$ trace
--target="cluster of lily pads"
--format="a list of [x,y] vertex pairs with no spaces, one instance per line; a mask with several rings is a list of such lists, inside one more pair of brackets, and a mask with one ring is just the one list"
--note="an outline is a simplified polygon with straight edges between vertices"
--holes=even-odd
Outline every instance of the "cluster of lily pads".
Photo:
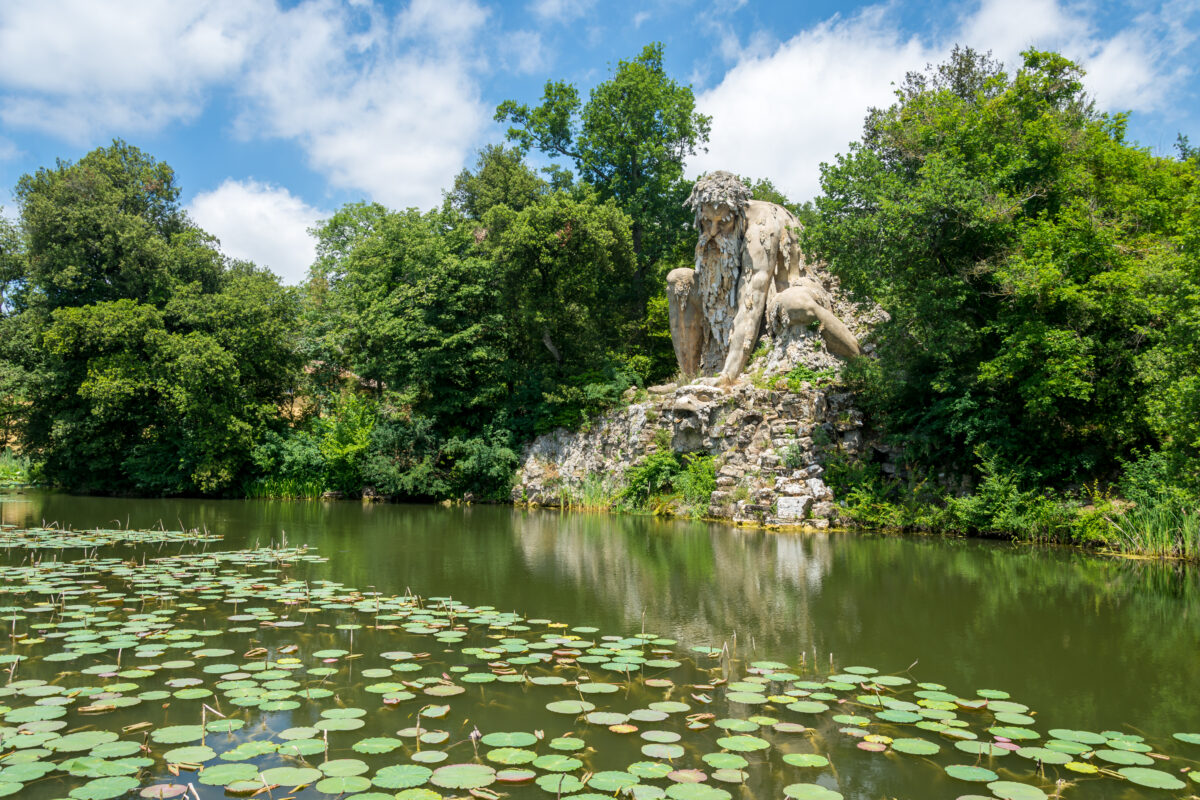
[[11,525],[2,525],[0,529],[0,548],[37,549],[90,549],[119,544],[125,545],[164,544],[175,543],[186,544],[203,543],[219,541],[222,537],[211,533],[198,531],[105,529],[77,530],[50,528],[21,529]]
[[772,660],[745,662],[725,646],[687,646],[656,634],[602,635],[598,630],[435,597],[391,595],[303,577],[310,564],[327,560],[309,548],[269,548],[11,564],[0,567],[0,618],[11,641],[0,662],[7,675],[0,693],[0,796],[109,800],[133,793],[145,798],[240,796],[424,800],[462,796],[493,800],[503,795],[591,800],[616,797],[724,800],[739,792],[759,798],[761,786],[792,800],[839,800],[841,777],[833,762],[853,751],[863,755],[841,762],[843,774],[875,756],[903,760],[953,797],[957,780],[971,797],[1025,800],[1087,794],[1088,785],[1133,786],[1183,792],[1199,775],[1200,733],[1179,733],[1158,747],[1129,732],[1044,728],[1033,711],[997,689],[964,696],[938,684],[852,665],[826,675]]

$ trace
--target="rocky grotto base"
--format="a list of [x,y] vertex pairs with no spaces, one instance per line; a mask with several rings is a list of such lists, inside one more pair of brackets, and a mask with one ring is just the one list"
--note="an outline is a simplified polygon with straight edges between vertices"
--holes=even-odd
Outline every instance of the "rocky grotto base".
[[[837,498],[824,480],[822,463],[831,451],[839,449],[848,456],[871,456],[890,466],[890,454],[867,443],[861,413],[853,407],[851,394],[805,383],[796,392],[744,382],[728,388],[699,384],[653,386],[641,400],[603,415],[584,431],[557,430],[539,437],[526,449],[513,493],[513,503],[547,507],[576,505],[588,486],[601,486],[608,496],[619,490],[629,469],[666,442],[677,453],[699,453],[713,455],[718,483],[704,516],[738,524],[825,529],[839,524]],[[674,505],[662,511],[679,514],[683,509]]]

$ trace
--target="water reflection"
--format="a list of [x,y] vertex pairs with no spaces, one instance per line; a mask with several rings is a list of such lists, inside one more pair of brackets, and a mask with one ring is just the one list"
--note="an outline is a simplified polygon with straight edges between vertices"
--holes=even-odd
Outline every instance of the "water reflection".
[[918,679],[940,681],[964,693],[980,688],[1003,688],[1058,725],[1099,730],[1132,724],[1160,734],[1195,728],[1200,686],[1194,679],[1200,644],[1200,578],[1194,569],[1176,565],[1103,559],[1072,551],[972,541],[835,534],[791,535],[653,518],[531,512],[503,507],[452,508],[344,503],[79,498],[38,492],[0,497],[0,520],[22,526],[52,520],[74,527],[121,525],[203,528],[224,534],[231,548],[287,536],[289,543],[310,543],[332,558],[319,576],[387,592],[418,591],[611,630],[652,631],[690,644],[729,645],[751,658],[875,666],[892,672],[914,667]]

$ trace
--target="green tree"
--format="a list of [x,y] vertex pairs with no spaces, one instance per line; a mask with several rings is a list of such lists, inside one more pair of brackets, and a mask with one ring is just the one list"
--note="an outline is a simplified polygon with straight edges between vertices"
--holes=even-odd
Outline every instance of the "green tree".
[[1008,76],[994,60],[967,49],[957,49],[946,64],[906,78],[892,107],[870,111],[861,141],[823,170],[818,219],[808,227],[807,246],[842,278],[844,286],[877,299],[891,316],[877,331],[879,360],[862,360],[854,370],[876,417],[917,458],[934,467],[968,469],[991,457],[1029,482],[1066,484],[1106,474],[1135,447],[1155,444],[1146,381],[1170,381],[1166,375],[1152,375],[1147,359],[1162,345],[1165,327],[1183,311],[1175,299],[1194,291],[1180,246],[1189,168],[1125,142],[1125,117],[1098,115],[1084,91],[1081,70],[1058,54],[1028,51],[1018,72]]
[[1189,137],[1181,133],[1177,135],[1175,147],[1181,161],[1187,161],[1200,158],[1200,148],[1194,147],[1190,145]]
[[198,282],[205,291],[216,291],[223,267],[212,238],[193,225],[178,205],[179,190],[170,167],[122,141],[114,141],[111,146],[94,150],[75,164],[60,160],[54,169],[44,168],[19,180],[15,193],[21,208],[21,225],[25,239],[28,282],[39,294],[34,302],[48,309],[127,298],[157,304],[165,303],[176,284]]
[[522,150],[501,145],[489,145],[480,152],[473,171],[463,169],[456,177],[448,198],[453,207],[470,219],[479,220],[494,206],[504,205],[516,211],[522,210],[548,191],[550,185],[525,164]]
[[133,492],[150,494],[211,493],[234,489],[251,469],[251,451],[264,432],[281,424],[279,408],[299,369],[293,337],[297,312],[293,292],[280,288],[273,276],[259,274],[235,278],[218,294],[183,291],[162,308],[126,299],[56,309],[41,338],[46,359],[31,380],[28,412],[22,438],[27,451],[41,463],[44,476],[53,483],[88,492]]
[[20,397],[20,440],[50,482],[76,490],[162,494],[230,491],[250,472],[252,448],[265,431],[281,425],[280,406],[294,387],[300,366],[296,340],[299,307],[295,291],[280,287],[276,278],[247,264],[226,263],[210,236],[194,226],[179,208],[171,168],[121,141],[70,164],[65,162],[20,179],[22,249],[13,315],[0,321],[5,328],[0,377]]
[[630,244],[630,219],[611,201],[603,202],[587,191],[573,195],[560,191],[517,213],[506,207],[495,208],[486,220],[491,233],[490,252],[501,281],[500,300],[506,310],[511,355],[527,367],[540,364],[571,371],[586,367],[587,363],[602,358],[608,348],[618,346],[635,318],[631,288],[634,266]]
[[310,337],[322,342],[312,349],[323,353],[327,361],[352,372],[379,394],[391,391],[414,413],[435,419],[441,426],[475,429],[490,419],[506,391],[507,373],[502,306],[498,301],[499,281],[489,261],[479,253],[472,226],[452,208],[423,214],[415,210],[388,212],[378,207],[349,206],[317,229],[319,257],[312,278],[323,287],[320,305],[312,309]]
[[633,61],[619,61],[611,79],[594,86],[585,105],[576,86],[562,80],[546,82],[542,103],[534,108],[509,100],[497,107],[496,120],[512,122],[507,135],[523,149],[535,148],[549,156],[569,158],[580,177],[599,191],[601,198],[612,198],[632,218],[632,243],[638,262],[639,302],[646,302],[645,280],[649,266],[670,253],[679,239],[687,235],[690,216],[681,205],[691,188],[683,179],[683,161],[704,147],[710,133],[710,118],[696,112],[692,89],[671,79],[664,69],[662,43],[652,43]]
[[0,207],[0,317],[7,316],[14,312],[21,301],[17,296],[23,288],[26,270],[26,261],[23,243],[17,226],[3,216],[3,207]]

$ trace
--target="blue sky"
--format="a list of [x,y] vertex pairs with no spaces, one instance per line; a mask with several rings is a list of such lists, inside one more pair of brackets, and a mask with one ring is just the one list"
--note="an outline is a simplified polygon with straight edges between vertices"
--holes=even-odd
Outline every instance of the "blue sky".
[[231,254],[269,266],[291,283],[301,280],[313,253],[306,229],[344,203],[371,198],[392,207],[430,207],[481,146],[502,140],[503,130],[491,117],[504,98],[536,104],[547,78],[571,79],[584,91],[607,77],[618,60],[634,58],[648,41],[663,41],[669,73],[694,87],[700,109],[714,117],[710,148],[688,163],[692,174],[719,167],[772,180],[796,200],[816,194],[819,166],[857,137],[866,108],[890,102],[891,84],[909,71],[943,59],[955,42],[988,51],[1010,64],[1026,46],[1059,50],[1086,66],[1088,88],[1104,110],[1131,111],[1130,137],[1160,153],[1170,153],[1178,132],[1200,139],[1200,0],[1159,3],[1047,0],[975,0],[934,4],[897,0],[879,3],[711,1],[535,0],[490,3],[485,0],[208,0],[7,0],[0,4],[0,203],[13,215],[11,189],[21,175],[63,158],[71,161],[119,136],[174,166],[188,211]]

